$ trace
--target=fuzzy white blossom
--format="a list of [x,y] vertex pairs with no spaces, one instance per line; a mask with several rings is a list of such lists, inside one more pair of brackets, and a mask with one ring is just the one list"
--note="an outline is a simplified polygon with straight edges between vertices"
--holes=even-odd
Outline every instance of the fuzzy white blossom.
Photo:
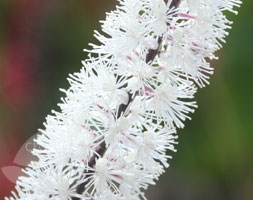
[[115,11],[106,14],[106,19],[102,22],[102,32],[95,31],[95,36],[100,43],[91,45],[92,49],[88,51],[90,57],[83,62],[83,67],[80,72],[72,74],[69,78],[70,87],[66,90],[62,89],[66,96],[59,105],[60,111],[53,111],[52,115],[48,116],[40,135],[35,140],[39,147],[33,150],[33,154],[39,159],[31,163],[24,171],[25,175],[19,178],[16,184],[16,190],[7,200],[44,200],[48,199],[57,200],[132,200],[145,199],[144,192],[149,186],[154,184],[169,165],[167,161],[171,158],[167,151],[174,151],[177,138],[176,129],[183,128],[185,121],[197,106],[194,97],[198,87],[202,87],[209,83],[209,76],[214,72],[208,61],[218,58],[213,54],[221,48],[225,38],[232,23],[224,15],[225,10],[235,13],[234,7],[240,7],[241,0],[118,0],[119,4]]

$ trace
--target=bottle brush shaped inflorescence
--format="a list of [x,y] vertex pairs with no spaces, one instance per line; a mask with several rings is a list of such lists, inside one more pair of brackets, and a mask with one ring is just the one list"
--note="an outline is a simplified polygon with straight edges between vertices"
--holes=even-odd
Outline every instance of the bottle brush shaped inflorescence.
[[35,140],[39,147],[34,149],[32,153],[37,157],[39,161],[32,161],[24,171],[25,175],[17,179],[16,190],[7,200],[78,200],[131,200],[146,199],[143,192],[156,181],[169,165],[167,160],[172,157],[166,154],[168,150],[174,151],[177,138],[176,129],[183,128],[185,121],[197,106],[193,99],[198,87],[202,87],[209,83],[209,76],[214,72],[208,61],[218,58],[213,54],[221,48],[225,38],[228,34],[226,30],[231,27],[232,22],[227,19],[223,12],[229,11],[236,13],[234,7],[240,7],[241,0],[118,0],[119,4],[115,10],[106,14],[106,20],[102,21],[102,32],[95,31],[95,36],[100,44],[92,44],[88,59],[83,62],[83,68],[77,73],[72,74],[68,79],[70,86],[67,90],[62,89],[66,96],[59,105],[60,111],[55,111],[46,118],[45,128],[40,133]]

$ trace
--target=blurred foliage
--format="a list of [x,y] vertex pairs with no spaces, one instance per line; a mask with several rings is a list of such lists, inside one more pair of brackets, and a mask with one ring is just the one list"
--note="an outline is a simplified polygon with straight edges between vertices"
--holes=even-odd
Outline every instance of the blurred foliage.
[[[229,14],[229,17],[234,23],[223,49],[217,53],[221,59],[212,63],[215,68],[215,73],[212,77],[210,86],[199,90],[197,97],[199,107],[192,116],[193,120],[186,122],[186,127],[179,131],[179,139],[178,152],[174,154],[171,166],[156,187],[151,187],[149,194],[150,199],[211,200],[253,200],[253,163],[252,159],[253,149],[252,145],[253,137],[253,129],[252,118],[253,108],[252,104],[253,100],[252,80],[251,76],[253,72],[252,63],[252,56],[253,50],[251,38],[253,31],[253,1],[245,0],[237,16]],[[31,32],[39,32],[31,40],[37,51],[36,73],[37,81],[35,97],[27,112],[23,108],[18,115],[24,126],[22,133],[23,139],[21,143],[30,135],[34,134],[37,128],[41,128],[45,117],[53,109],[58,109],[57,104],[63,94],[59,92],[59,88],[67,88],[68,84],[66,80],[68,74],[79,70],[81,66],[80,61],[88,56],[81,50],[88,47],[88,42],[96,42],[92,36],[94,29],[99,29],[98,20],[105,18],[105,12],[113,8],[116,1],[110,0],[76,1],[56,1],[45,4],[41,20]],[[9,24],[4,21],[4,16],[9,12],[11,5],[5,1],[0,1],[0,64],[7,44],[2,41],[7,41],[6,28]],[[0,100],[2,109],[0,115],[1,124],[6,123],[11,120],[19,108],[14,105],[8,105]],[[0,136],[8,133],[0,128]],[[16,133],[9,133],[14,139]],[[4,67],[4,66],[0,66],[0,73]]]

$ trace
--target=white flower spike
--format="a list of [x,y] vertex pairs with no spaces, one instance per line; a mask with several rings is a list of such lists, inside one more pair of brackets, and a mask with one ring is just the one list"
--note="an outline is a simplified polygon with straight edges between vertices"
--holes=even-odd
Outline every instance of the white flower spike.
[[83,61],[83,67],[80,72],[69,76],[70,89],[62,90],[66,96],[59,105],[61,112],[55,112],[46,118],[45,128],[35,140],[39,147],[33,150],[33,154],[38,157],[38,161],[32,163],[24,170],[25,176],[19,178],[16,184],[16,190],[11,197],[6,197],[5,200],[131,200],[146,199],[143,192],[156,181],[169,165],[168,160],[172,157],[166,154],[168,150],[174,151],[177,138],[176,129],[184,127],[184,122],[197,106],[193,99],[198,87],[204,87],[213,71],[208,61],[217,58],[214,53],[221,48],[225,38],[232,23],[224,15],[225,10],[235,13],[234,7],[240,7],[241,0],[118,0],[119,4],[115,11],[107,13],[105,21],[101,21],[103,34],[95,30],[95,36],[100,44],[91,44],[92,48],[89,52],[89,58]]

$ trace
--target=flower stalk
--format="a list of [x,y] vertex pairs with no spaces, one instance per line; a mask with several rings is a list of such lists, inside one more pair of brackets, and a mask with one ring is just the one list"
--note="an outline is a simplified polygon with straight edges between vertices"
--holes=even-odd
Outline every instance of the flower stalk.
[[214,53],[221,48],[227,34],[226,29],[230,27],[231,23],[222,12],[227,10],[234,12],[234,8],[241,4],[240,0],[170,0],[166,2],[162,0],[119,0],[119,5],[114,12],[107,13],[105,21],[101,21],[103,34],[96,30],[94,35],[100,44],[91,44],[91,50],[87,50],[90,57],[83,62],[83,67],[79,73],[75,73],[69,77],[70,88],[66,90],[62,89],[66,96],[59,105],[60,111],[55,111],[47,117],[44,129],[36,139],[37,144],[42,148],[32,150],[33,154],[38,157],[39,161],[31,163],[24,171],[27,176],[19,177],[16,188],[17,192],[5,200],[20,199],[24,200],[65,199],[71,200],[86,199],[104,200],[145,199],[144,191],[157,180],[169,165],[168,160],[172,158],[166,152],[171,151],[176,151],[174,146],[177,142],[177,128],[183,128],[185,119],[190,119],[189,114],[194,112],[197,105],[193,99],[198,87],[204,87],[213,71],[208,61],[217,58]]

